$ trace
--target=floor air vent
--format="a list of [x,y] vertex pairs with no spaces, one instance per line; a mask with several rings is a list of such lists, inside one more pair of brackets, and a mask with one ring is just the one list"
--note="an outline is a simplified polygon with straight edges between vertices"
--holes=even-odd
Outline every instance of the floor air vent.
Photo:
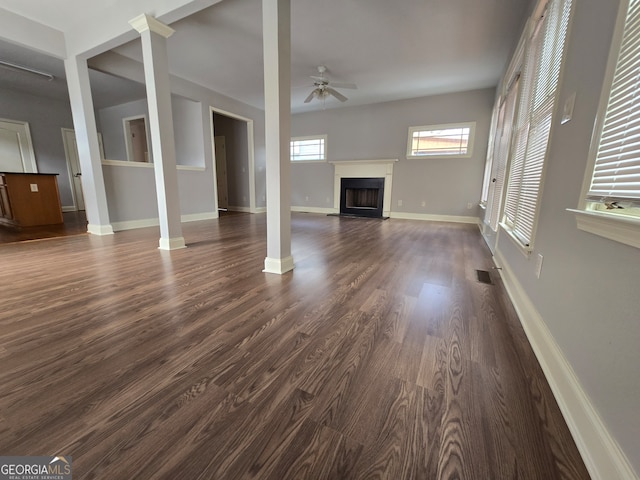
[[493,284],[491,280],[490,274],[488,271],[484,270],[476,270],[478,281],[482,283],[489,284]]

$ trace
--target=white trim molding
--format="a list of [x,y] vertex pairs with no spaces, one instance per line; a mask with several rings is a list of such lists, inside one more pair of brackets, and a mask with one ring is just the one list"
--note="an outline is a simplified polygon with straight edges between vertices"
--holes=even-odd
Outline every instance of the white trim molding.
[[173,250],[182,249],[186,248],[184,237],[176,237],[172,238],[159,238],[159,245],[158,249],[163,250]]
[[166,38],[168,38],[175,33],[175,30],[151,16],[146,14],[141,14],[128,22],[135,30],[141,33],[148,30],[158,34]]
[[448,222],[457,223],[475,224],[480,225],[480,217],[464,216],[438,215],[432,214],[424,214],[404,212],[390,212],[390,218],[395,219],[430,221]]
[[299,206],[291,206],[291,212],[308,213],[328,214],[332,214],[339,213],[339,210],[332,208],[315,207]]
[[99,236],[112,235],[114,234],[114,229],[113,224],[104,225],[90,224],[90,222],[87,226],[87,232],[91,234]]
[[104,165],[122,167],[140,168],[144,168],[153,169],[154,165],[153,163],[141,162],[136,162],[124,160],[116,160],[104,159],[100,162]]
[[598,413],[580,384],[576,375],[539,313],[503,256],[498,252],[494,258],[497,266],[501,268],[501,275],[508,294],[516,310],[527,337],[542,368],[546,378],[590,474],[593,480],[623,479],[628,480],[639,480],[628,460],[601,420]]
[[[159,218],[149,218],[147,219],[133,220],[116,222],[112,222],[114,232],[115,231],[120,231],[159,226]],[[218,212],[204,212],[200,213],[186,214],[181,215],[181,222],[184,223],[214,219],[218,218]]]
[[294,262],[292,255],[281,259],[266,257],[265,260],[265,267],[263,271],[265,273],[270,273],[277,274],[281,275],[290,271],[294,269]]
[[585,210],[567,209],[567,211],[574,213],[576,218],[578,229],[638,248],[640,248],[640,219],[633,217]]
[[227,209],[229,211],[241,212],[246,213],[253,213],[251,208],[250,207],[242,206],[228,206]]

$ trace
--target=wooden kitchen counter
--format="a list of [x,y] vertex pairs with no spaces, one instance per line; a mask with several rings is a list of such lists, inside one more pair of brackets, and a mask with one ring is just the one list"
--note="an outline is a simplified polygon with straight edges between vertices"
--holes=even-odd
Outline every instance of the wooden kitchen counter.
[[0,173],[0,224],[16,227],[23,227],[58,224],[63,223],[63,218],[57,182],[57,174],[13,173]]

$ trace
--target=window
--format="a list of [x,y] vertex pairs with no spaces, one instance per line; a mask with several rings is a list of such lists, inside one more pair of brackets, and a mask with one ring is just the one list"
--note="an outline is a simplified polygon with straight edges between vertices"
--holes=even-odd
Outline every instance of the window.
[[511,165],[509,170],[505,208],[502,226],[520,245],[526,251],[531,251],[537,215],[543,171],[551,128],[566,34],[571,7],[571,0],[549,0],[544,7],[544,11],[533,27],[532,35],[527,47],[523,76],[520,87],[519,108],[514,125],[512,147],[510,153]]
[[454,124],[410,127],[409,131],[407,147],[407,158],[438,157],[470,157],[472,152],[473,137],[475,128],[475,123],[465,123],[461,124]]
[[292,162],[326,161],[326,134],[317,136],[295,137],[291,139],[290,146],[290,157]]
[[598,120],[598,133],[592,146],[591,160],[585,181],[585,194],[581,202],[582,212],[591,214],[590,218],[578,217],[578,228],[640,248],[640,95],[640,32],[637,27],[640,17],[640,0],[622,1],[617,40],[613,45],[610,57],[609,80],[606,84],[601,106],[602,114]]

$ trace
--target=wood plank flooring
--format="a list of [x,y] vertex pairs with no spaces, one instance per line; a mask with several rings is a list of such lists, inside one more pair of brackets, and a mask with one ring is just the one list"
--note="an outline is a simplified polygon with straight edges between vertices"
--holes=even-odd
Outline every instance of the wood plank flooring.
[[24,241],[39,240],[49,238],[87,234],[87,226],[86,215],[84,211],[76,211],[72,212],[63,212],[64,224],[26,227],[19,228],[6,225],[0,223],[0,244]]
[[354,219],[295,213],[292,218],[295,271],[282,276],[262,273],[266,234],[265,215],[235,215],[183,225],[188,248],[170,252],[157,250],[157,228],[122,232],[104,238],[88,235],[1,245],[0,302],[0,455],[72,455],[74,479],[589,479],[587,472],[496,272],[491,271],[492,285],[478,282],[475,269],[491,270],[492,260],[476,226],[399,220]]

